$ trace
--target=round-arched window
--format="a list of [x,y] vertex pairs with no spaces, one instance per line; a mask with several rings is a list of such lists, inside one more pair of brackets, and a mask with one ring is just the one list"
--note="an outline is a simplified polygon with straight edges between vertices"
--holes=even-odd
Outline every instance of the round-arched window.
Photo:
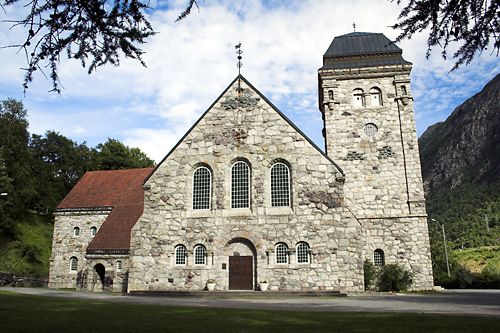
[[378,128],[375,124],[371,123],[369,123],[364,126],[364,134],[369,137],[374,137],[378,130]]

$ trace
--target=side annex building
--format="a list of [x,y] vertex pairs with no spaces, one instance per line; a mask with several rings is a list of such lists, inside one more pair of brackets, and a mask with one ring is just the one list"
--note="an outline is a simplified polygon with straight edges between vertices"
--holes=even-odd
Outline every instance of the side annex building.
[[325,153],[309,139],[281,112],[240,74],[234,80],[160,163],[154,168],[87,172],[56,209],[48,287],[100,291],[204,290],[208,281],[216,281],[216,290],[258,290],[260,281],[268,281],[271,290],[327,290],[364,291],[363,262],[368,259],[378,266],[397,262],[414,272],[413,289],[432,289],[433,283],[428,230],[410,83],[411,64],[402,58],[402,50],[382,34],[355,32],[334,38],[323,58],[323,65],[318,72],[319,107],[324,125]]

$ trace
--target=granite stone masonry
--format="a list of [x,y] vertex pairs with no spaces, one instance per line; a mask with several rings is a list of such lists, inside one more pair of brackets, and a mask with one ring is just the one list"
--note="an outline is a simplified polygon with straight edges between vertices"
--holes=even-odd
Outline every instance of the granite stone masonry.
[[[319,71],[319,107],[324,120],[325,154],[240,74],[157,166],[154,170],[126,171],[127,181],[116,181],[129,196],[117,196],[108,178],[116,173],[92,174],[94,181],[75,187],[70,196],[86,198],[86,193],[99,193],[100,184],[106,184],[106,194],[93,201],[93,206],[82,212],[75,200],[56,213],[56,219],[49,287],[77,287],[83,290],[144,291],[197,291],[206,289],[208,282],[215,282],[215,290],[258,290],[261,282],[267,282],[270,290],[325,290],[364,291],[363,263],[366,258],[378,265],[399,263],[414,273],[413,289],[431,289],[433,285],[428,233],[410,84],[411,64],[402,58],[402,51],[381,34],[353,33],[335,38],[325,54],[323,67]],[[94,225],[99,229],[95,242],[83,236]],[[105,244],[126,228],[115,248]],[[80,228],[82,237],[73,237],[75,226]],[[130,242],[124,248],[123,241],[129,234]],[[124,187],[128,182],[136,184],[128,190]],[[113,196],[115,201],[109,203],[106,196]],[[72,257],[79,261],[76,271]]]

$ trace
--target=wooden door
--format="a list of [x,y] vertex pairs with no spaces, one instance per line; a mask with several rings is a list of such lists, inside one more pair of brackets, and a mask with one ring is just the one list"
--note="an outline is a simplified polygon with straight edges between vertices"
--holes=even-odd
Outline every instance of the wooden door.
[[229,290],[253,290],[253,256],[229,256]]

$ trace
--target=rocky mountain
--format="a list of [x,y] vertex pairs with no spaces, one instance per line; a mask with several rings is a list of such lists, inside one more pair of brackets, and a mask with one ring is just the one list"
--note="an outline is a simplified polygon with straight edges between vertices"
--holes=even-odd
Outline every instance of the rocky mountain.
[[480,184],[490,184],[500,180],[500,74],[498,74],[481,91],[456,108],[446,121],[430,126],[420,138],[419,142],[424,186],[427,194],[448,190],[465,183]]

